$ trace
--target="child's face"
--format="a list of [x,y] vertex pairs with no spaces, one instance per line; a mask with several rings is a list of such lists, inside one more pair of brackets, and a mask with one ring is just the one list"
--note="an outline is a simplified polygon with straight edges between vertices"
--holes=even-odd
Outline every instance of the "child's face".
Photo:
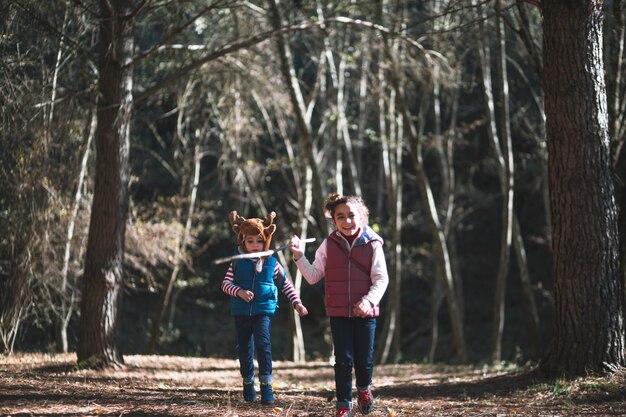
[[343,234],[347,236],[351,236],[356,234],[363,221],[357,206],[353,203],[349,202],[347,203],[338,205],[335,210],[333,220],[336,228]]
[[258,235],[245,236],[244,241],[246,252],[258,252],[263,251],[265,241],[260,234]]

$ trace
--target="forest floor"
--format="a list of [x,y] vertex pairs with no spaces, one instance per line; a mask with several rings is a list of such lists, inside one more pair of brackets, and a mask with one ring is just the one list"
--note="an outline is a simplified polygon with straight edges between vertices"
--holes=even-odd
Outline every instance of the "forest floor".
[[[125,366],[119,369],[102,371],[77,369],[75,355],[15,354],[11,356],[0,356],[0,416],[220,416],[224,417],[295,416],[317,417],[334,415],[334,388],[332,367],[326,362],[293,363],[274,361],[274,382],[276,401],[275,406],[262,406],[260,402],[246,403],[242,398],[236,360],[162,356],[125,356]],[[516,416],[558,417],[567,416],[626,416],[626,372],[604,378],[587,378],[542,382],[534,378],[531,373],[510,369],[403,364],[375,367],[373,391],[376,398],[372,417],[391,416],[491,416],[495,417]]]

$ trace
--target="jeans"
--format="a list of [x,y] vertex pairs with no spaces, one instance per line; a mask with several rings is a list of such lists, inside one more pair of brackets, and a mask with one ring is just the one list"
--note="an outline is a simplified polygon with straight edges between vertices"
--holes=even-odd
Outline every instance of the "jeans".
[[351,408],[352,402],[352,368],[354,367],[356,379],[356,385],[358,389],[367,389],[371,384],[374,362],[374,340],[376,325],[376,318],[331,317],[330,322],[335,354],[335,376],[337,403],[337,408]]
[[259,367],[259,378],[260,382],[271,382],[272,365],[270,333],[271,321],[271,317],[267,315],[255,315],[253,316],[234,316],[237,336],[237,348],[240,367],[240,372],[243,379],[249,381],[254,379],[255,372],[254,367],[254,353],[256,348],[257,359]]

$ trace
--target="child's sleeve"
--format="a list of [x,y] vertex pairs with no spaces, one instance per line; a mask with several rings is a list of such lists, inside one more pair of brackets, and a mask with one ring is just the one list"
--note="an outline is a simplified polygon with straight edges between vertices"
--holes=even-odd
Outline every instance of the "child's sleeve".
[[374,252],[372,258],[372,265],[370,275],[372,284],[368,293],[364,298],[371,302],[374,306],[379,304],[388,286],[389,280],[385,258],[381,243],[377,241],[378,242],[374,242]]
[[231,296],[236,297],[239,289],[241,288],[234,284],[234,275],[232,265],[231,263],[223,279],[221,287],[222,291],[227,294]]
[[295,262],[303,277],[309,284],[313,285],[320,281],[325,275],[327,252],[327,239],[324,239],[316,251],[314,260],[312,265],[304,255],[304,254]]
[[[276,263],[274,274],[274,280],[278,287],[287,297],[292,305],[302,304],[301,300],[297,293],[293,284],[286,274],[283,267],[278,263]],[[282,280],[282,285],[280,284]]]

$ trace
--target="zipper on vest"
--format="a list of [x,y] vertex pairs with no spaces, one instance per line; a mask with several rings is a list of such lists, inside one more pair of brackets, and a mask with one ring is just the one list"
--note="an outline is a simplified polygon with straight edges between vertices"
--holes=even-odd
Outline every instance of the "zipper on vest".
[[351,263],[352,265],[351,256],[351,252],[352,248],[350,247],[349,246],[348,253],[348,311],[348,317],[352,317],[352,313],[351,286]]
[[348,287],[348,317],[353,317],[352,306],[351,278],[352,261],[351,254],[352,250],[356,243],[357,239],[354,239],[350,244],[344,237],[340,235],[340,236],[345,242],[347,247],[348,263],[347,274],[348,272],[348,283],[347,281]]
[[252,316],[253,310],[253,304],[256,300],[255,287],[256,275],[257,275],[255,266],[253,266],[253,275],[252,286],[251,290],[253,293],[254,294],[252,299],[250,303],[249,314],[249,316]]
[[347,239],[342,236],[340,232],[337,232],[338,236],[346,243],[347,249],[347,259],[348,257],[347,272],[348,276],[347,277],[348,301],[348,317],[353,317],[352,308],[351,277],[352,261],[351,254],[352,250],[356,245],[358,237],[353,240],[352,243],[348,243]]

